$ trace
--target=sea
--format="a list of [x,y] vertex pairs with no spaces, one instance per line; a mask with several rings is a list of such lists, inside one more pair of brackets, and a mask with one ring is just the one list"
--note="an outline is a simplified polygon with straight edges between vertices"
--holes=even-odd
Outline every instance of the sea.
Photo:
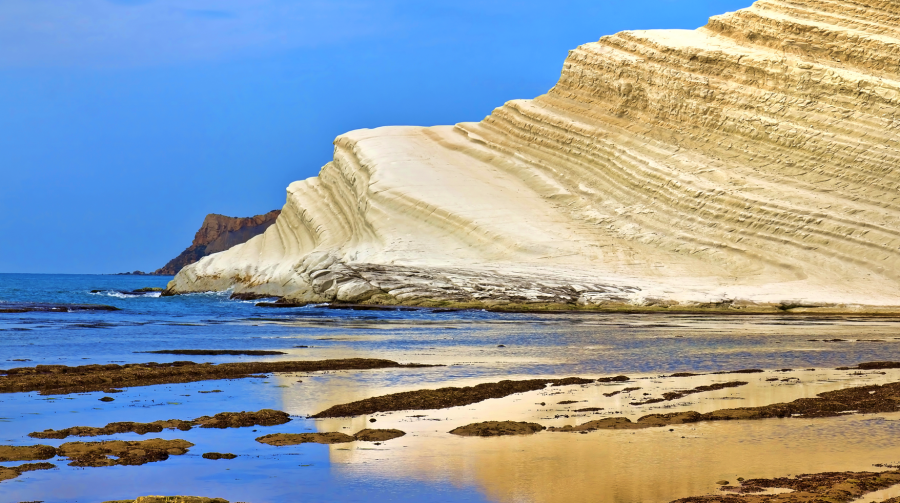
[[[548,426],[583,422],[583,418],[551,396],[558,391],[535,392],[442,411],[410,411],[344,420],[314,420],[306,417],[336,404],[393,392],[540,377],[628,375],[650,393],[676,386],[664,376],[679,372],[705,374],[695,382],[710,382],[717,371],[763,369],[743,391],[724,391],[677,405],[693,411],[806,397],[853,383],[888,382],[900,373],[850,373],[834,369],[869,361],[900,361],[900,317],[707,314],[517,313],[417,308],[368,309],[321,304],[290,308],[259,307],[260,301],[232,300],[228,291],[162,297],[159,292],[129,293],[142,288],[165,287],[171,277],[112,275],[0,274],[0,307],[41,304],[63,306],[52,312],[0,313],[0,369],[50,364],[65,365],[178,361],[213,362],[379,358],[434,367],[315,373],[127,388],[106,403],[101,392],[43,396],[37,393],[0,393],[0,443],[7,445],[60,444],[74,439],[34,441],[28,432],[79,426],[101,426],[114,421],[153,421],[268,408],[290,412],[293,421],[281,426],[116,435],[114,439],[181,438],[195,444],[187,454],[140,466],[75,468],[62,459],[51,460],[56,469],[30,472],[0,483],[0,501],[95,502],[131,499],[147,495],[194,495],[246,502],[373,502],[667,501],[715,490],[717,477],[772,476],[821,470],[862,469],[877,463],[900,462],[900,416],[857,416],[804,421],[787,419],[693,426],[682,430],[597,433],[582,435],[543,433],[521,438],[461,438],[448,434],[450,428],[478,420],[531,419]],[[255,437],[275,432],[352,431],[367,427],[400,428],[409,435],[378,445],[339,444],[274,447],[255,442]],[[564,391],[570,401],[604,405],[605,412],[638,416],[621,397],[606,398],[599,385]],[[274,356],[187,356],[144,353],[177,349],[277,350],[286,354]],[[229,452],[239,456],[231,461],[202,459],[204,452]],[[119,310],[99,311],[64,308],[85,303],[112,306]]]

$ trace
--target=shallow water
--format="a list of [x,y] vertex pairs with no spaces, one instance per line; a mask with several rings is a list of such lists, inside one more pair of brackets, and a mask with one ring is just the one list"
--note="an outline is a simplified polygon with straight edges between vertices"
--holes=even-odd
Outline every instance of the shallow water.
[[[447,434],[451,428],[482,420],[527,420],[558,427],[617,414],[635,419],[647,413],[762,405],[844,387],[900,380],[900,371],[854,373],[833,368],[865,361],[900,360],[900,318],[574,314],[570,315],[503,314],[474,311],[350,311],[316,307],[273,309],[228,299],[228,294],[202,294],[174,297],[124,296],[115,292],[165,285],[168,278],[112,276],[0,275],[0,302],[106,303],[123,309],[115,312],[0,314],[0,366],[192,360],[213,362],[364,357],[445,365],[440,367],[320,373],[128,388],[111,402],[98,402],[103,393],[43,396],[34,393],[0,394],[0,439],[6,444],[60,444],[66,441],[28,439],[27,432],[80,425],[101,426],[109,422],[191,418],[219,412],[275,408],[299,416],[282,426],[113,436],[117,439],[182,438],[196,444],[187,455],[136,467],[73,468],[58,460],[56,470],[28,473],[0,484],[0,501],[99,501],[151,494],[195,494],[251,502],[312,501],[562,501],[661,502],[716,491],[716,480],[844,470],[880,470],[871,464],[900,462],[900,416],[880,414],[809,420],[792,419],[700,424],[633,431],[602,431],[585,434],[547,432],[516,438],[462,438]],[[627,374],[633,382],[552,388],[440,411],[406,411],[349,419],[308,420],[304,417],[336,404],[392,392],[531,377],[600,376]],[[253,441],[257,436],[276,432],[341,431],[350,433],[369,427],[404,429],[409,435],[378,445],[363,443],[271,447]],[[745,386],[687,396],[680,400],[636,407],[627,403],[671,390],[736,380],[749,382]],[[289,353],[274,357],[149,355],[134,352],[165,349],[272,349]],[[661,378],[670,372],[707,372],[745,368],[767,369],[767,373]],[[205,460],[199,454],[212,451],[238,453],[236,460]],[[605,398],[602,393],[626,387],[642,387],[640,391]],[[600,413],[572,413],[579,407],[604,407]]]

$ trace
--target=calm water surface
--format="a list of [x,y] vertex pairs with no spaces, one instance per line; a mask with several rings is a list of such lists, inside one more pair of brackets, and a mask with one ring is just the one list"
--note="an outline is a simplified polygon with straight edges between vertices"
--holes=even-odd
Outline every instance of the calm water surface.
[[[0,439],[4,444],[33,445],[26,433],[50,428],[175,418],[186,419],[219,412],[275,408],[298,416],[288,424],[272,427],[115,435],[116,439],[182,438],[196,444],[188,454],[137,467],[71,468],[59,459],[56,470],[29,473],[0,485],[0,501],[102,501],[151,494],[192,494],[252,502],[329,501],[664,501],[713,491],[719,478],[776,476],[827,470],[871,469],[873,463],[900,462],[900,423],[894,415],[854,416],[815,420],[775,420],[697,425],[675,429],[603,432],[581,435],[544,433],[520,438],[460,438],[445,433],[454,427],[482,420],[533,420],[545,425],[575,424],[607,415],[639,416],[656,410],[629,406],[627,396],[607,398],[602,393],[625,385],[592,385],[534,392],[441,411],[377,414],[375,427],[404,429],[409,435],[380,445],[362,443],[274,448],[253,441],[259,435],[277,432],[342,431],[351,433],[371,425],[366,418],[313,421],[304,418],[332,405],[391,392],[539,376],[581,376],[630,375],[643,394],[732,379],[703,376],[675,382],[658,376],[677,371],[705,372],[751,368],[796,370],[751,375],[745,387],[698,395],[665,406],[670,410],[708,410],[789,400],[844,386],[900,380],[900,373],[853,375],[833,368],[872,360],[900,360],[900,319],[774,316],[576,315],[499,314],[476,311],[354,311],[315,306],[277,310],[228,299],[228,294],[198,294],[174,297],[126,296],[117,292],[166,285],[167,277],[0,274],[0,302],[94,303],[116,306],[122,311],[0,314],[0,368],[38,365],[190,360],[215,362],[365,357],[444,365],[440,367],[274,376],[267,378],[137,387],[115,395],[115,402],[100,402],[101,393],[46,396],[29,393],[0,395]],[[135,353],[163,349],[272,349],[289,353],[278,357],[192,357]],[[562,398],[605,408],[590,418],[557,404]],[[236,460],[205,461],[199,454],[212,451],[238,453]],[[200,394],[216,388],[223,393]],[[775,375],[786,380],[765,381]]]

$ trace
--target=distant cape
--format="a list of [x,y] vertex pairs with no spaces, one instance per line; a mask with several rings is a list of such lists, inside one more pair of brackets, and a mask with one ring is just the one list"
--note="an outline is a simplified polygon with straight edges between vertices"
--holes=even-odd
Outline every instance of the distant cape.
[[230,217],[218,214],[210,214],[206,216],[191,245],[164,266],[151,274],[156,275],[176,275],[183,267],[194,263],[206,256],[226,250],[236,245],[244,243],[250,239],[264,232],[270,225],[274,224],[281,211],[274,210],[265,214],[242,218],[238,217]]

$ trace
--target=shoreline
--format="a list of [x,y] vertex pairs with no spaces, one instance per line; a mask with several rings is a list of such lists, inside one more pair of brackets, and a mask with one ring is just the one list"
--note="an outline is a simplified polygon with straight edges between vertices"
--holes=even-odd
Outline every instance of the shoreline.
[[[854,316],[881,317],[900,317],[900,306],[848,305],[829,305],[765,304],[741,302],[730,302],[689,305],[667,304],[639,305],[627,303],[608,303],[600,305],[587,305],[552,303],[518,303],[495,301],[468,301],[424,300],[408,302],[379,299],[374,302],[343,302],[339,301],[321,302],[295,302],[285,297],[245,293],[231,294],[230,299],[245,301],[267,299],[277,299],[273,302],[257,302],[256,307],[279,309],[301,308],[308,306],[317,306],[338,310],[406,310],[429,309],[439,312],[466,311],[484,311],[498,313],[577,314],[595,313],[636,314],[694,314],[727,315]],[[173,293],[167,290],[163,296],[189,295],[201,292]]]

